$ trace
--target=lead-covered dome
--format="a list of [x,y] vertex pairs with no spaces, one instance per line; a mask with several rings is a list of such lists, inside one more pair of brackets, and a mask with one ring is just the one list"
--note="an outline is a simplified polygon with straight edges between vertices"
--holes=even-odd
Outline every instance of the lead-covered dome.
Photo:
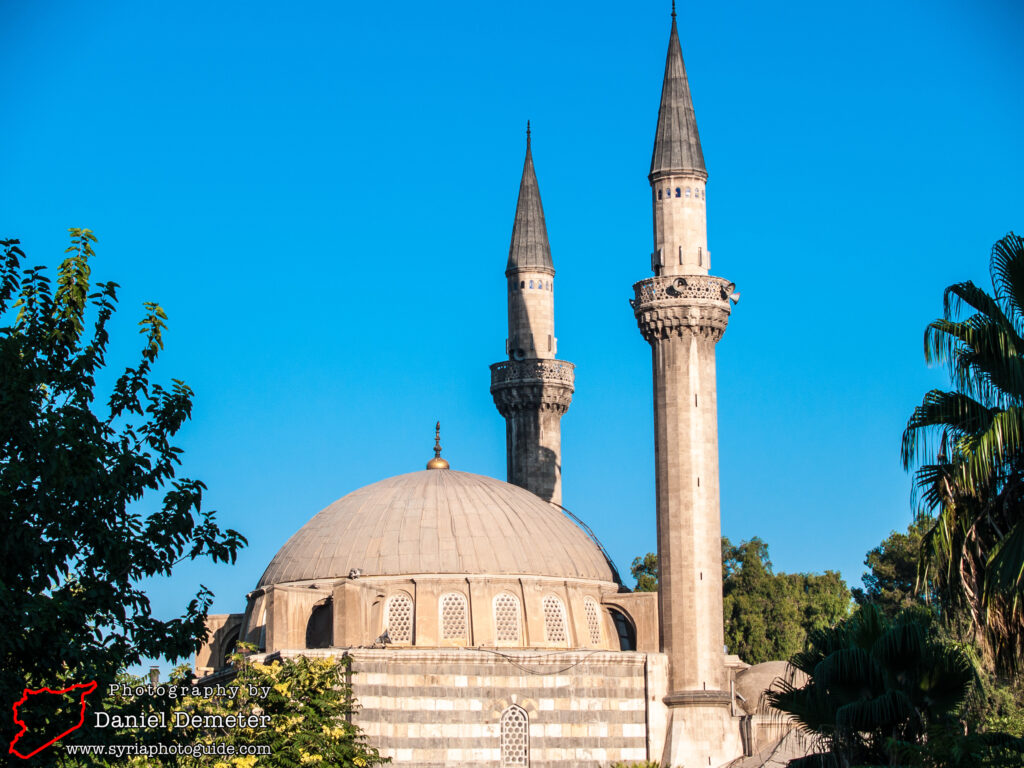
[[421,574],[533,575],[615,582],[613,571],[598,544],[562,512],[525,489],[488,477],[445,469],[433,469],[395,476],[356,490],[323,509],[287,541],[268,566],[260,581],[260,587],[301,581],[344,578],[355,568],[364,576],[395,576]]

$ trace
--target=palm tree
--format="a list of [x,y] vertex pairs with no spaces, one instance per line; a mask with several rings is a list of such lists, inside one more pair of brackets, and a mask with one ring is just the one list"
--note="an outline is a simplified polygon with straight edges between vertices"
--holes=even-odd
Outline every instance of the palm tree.
[[925,609],[909,609],[890,621],[876,605],[868,603],[835,627],[811,631],[806,649],[789,660],[791,665],[809,677],[801,687],[779,679],[764,696],[772,707],[791,716],[799,727],[817,736],[820,753],[790,762],[790,768],[842,768],[853,765],[892,765],[897,753],[928,743],[928,734],[953,719],[971,690],[976,676],[969,658],[960,648],[941,641],[934,630],[934,619]]
[[1024,240],[1011,232],[992,247],[990,266],[992,296],[970,281],[949,286],[944,293],[944,316],[930,323],[925,332],[925,361],[946,365],[955,390],[928,392],[909,420],[902,440],[902,461],[907,470],[920,462],[915,474],[915,497],[936,513],[935,522],[923,541],[920,577],[933,577],[942,593],[945,617],[953,624],[957,616],[967,616],[989,662],[1004,670],[1014,670],[1024,656],[1024,616],[1021,599],[1024,582]]

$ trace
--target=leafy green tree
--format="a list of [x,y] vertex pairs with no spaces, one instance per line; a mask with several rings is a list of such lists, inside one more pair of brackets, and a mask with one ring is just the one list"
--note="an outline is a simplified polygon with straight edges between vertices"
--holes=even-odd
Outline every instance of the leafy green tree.
[[232,698],[211,698],[189,697],[180,700],[175,710],[191,717],[253,715],[267,718],[265,726],[212,728],[204,725],[182,729],[179,737],[186,742],[211,748],[269,747],[269,754],[241,756],[227,759],[221,754],[179,757],[177,764],[182,768],[198,768],[229,765],[233,768],[293,768],[297,766],[316,765],[326,768],[365,768],[390,762],[390,758],[381,758],[377,750],[367,745],[365,737],[350,718],[356,707],[351,685],[346,679],[351,662],[350,657],[318,659],[301,656],[264,663],[247,660],[242,653],[236,653],[233,658],[237,674],[229,685],[239,687],[238,695]]
[[[123,370],[103,405],[96,403],[96,380],[106,363],[108,324],[116,309],[116,283],[90,283],[93,234],[87,229],[71,229],[71,242],[52,288],[44,266],[21,270],[22,251],[17,240],[0,241],[0,568],[0,700],[6,707],[28,687],[97,680],[101,692],[120,670],[151,656],[178,659],[191,655],[205,636],[205,618],[212,594],[201,585],[181,616],[166,621],[155,618],[139,581],[155,575],[167,576],[182,560],[204,558],[231,563],[246,540],[234,530],[221,531],[212,512],[201,509],[203,483],[176,475],[182,452],[171,440],[191,414],[193,391],[176,379],[169,388],[149,381],[163,343],[167,315],[156,303],[147,303],[140,327],[143,348],[138,363]],[[15,723],[10,717],[0,719],[0,742],[9,743]],[[140,504],[147,491],[163,493],[158,505]]]
[[933,578],[945,604],[944,616],[968,615],[989,662],[1002,670],[1014,670],[1024,659],[1024,484],[1024,264],[1024,241],[1012,232],[994,245],[990,258],[991,295],[969,281],[949,286],[944,293],[943,317],[930,323],[925,332],[925,361],[946,365],[954,390],[930,390],[908,420],[902,443],[902,458],[905,468],[916,466],[915,492],[926,508],[938,512],[934,526],[924,534],[922,576]]
[[642,592],[654,592],[658,590],[658,568],[657,555],[653,553],[648,553],[642,558],[638,557],[634,558],[631,568],[631,572],[636,581],[635,591]]
[[[735,546],[727,538],[722,537],[722,553],[725,638],[728,649],[750,664],[788,658],[802,648],[807,634],[812,629],[831,626],[848,615],[850,607],[850,592],[838,572],[831,571],[821,574],[795,573],[773,573],[766,542],[756,537]],[[632,572],[637,581],[637,591],[657,591],[657,554],[648,553],[642,558],[638,557],[633,560]]]
[[881,543],[867,553],[864,563],[870,570],[861,577],[865,588],[855,588],[850,591],[858,604],[874,603],[889,618],[893,618],[905,608],[929,604],[932,591],[928,582],[918,583],[918,568],[924,536],[934,524],[934,520],[925,516],[921,516],[910,525],[905,533],[894,531]]
[[[891,620],[876,606],[869,603],[835,627],[810,632],[806,649],[792,657],[790,663],[808,677],[800,686],[779,680],[765,696],[773,707],[792,716],[798,725],[816,736],[822,753],[789,762],[790,768],[828,767],[841,768],[857,765],[988,766],[1019,764],[1024,757],[1024,742],[1006,734],[982,733],[966,726],[959,718],[977,680],[969,654],[940,637],[933,614],[921,609],[912,609]],[[1015,762],[1004,762],[1015,755]]]
[[802,649],[807,633],[814,629],[831,626],[848,615],[850,603],[849,590],[837,572],[829,571],[823,574],[795,573],[773,573],[767,543],[756,537],[735,546],[724,536],[722,542],[723,582],[723,600],[726,646],[748,663],[755,664],[775,659],[785,659]]

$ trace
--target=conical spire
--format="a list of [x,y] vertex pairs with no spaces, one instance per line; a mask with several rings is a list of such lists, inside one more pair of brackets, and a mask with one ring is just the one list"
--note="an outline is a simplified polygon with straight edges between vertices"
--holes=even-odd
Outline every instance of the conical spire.
[[652,177],[660,172],[679,171],[695,171],[706,174],[705,166],[689,87],[680,46],[673,2],[672,24],[650,173]]
[[528,121],[526,155],[518,199],[506,272],[518,269],[530,268],[553,269],[543,210],[532,158],[530,130]]

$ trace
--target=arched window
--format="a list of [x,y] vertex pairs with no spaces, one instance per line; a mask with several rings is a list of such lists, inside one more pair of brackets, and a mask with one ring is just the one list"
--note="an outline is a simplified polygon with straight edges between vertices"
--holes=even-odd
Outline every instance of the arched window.
[[631,651],[636,650],[636,634],[633,626],[629,619],[618,610],[612,609],[610,611],[618,635],[620,650],[625,651]]
[[306,628],[305,647],[311,649],[332,647],[333,639],[333,602],[330,596],[313,606]]
[[229,666],[232,661],[232,656],[236,650],[237,644],[240,638],[241,625],[229,633],[222,644],[221,664],[217,669]]
[[601,632],[599,615],[599,608],[597,603],[591,596],[584,599],[585,614],[588,628],[589,639],[592,646],[598,646],[601,642]]
[[691,188],[687,187],[685,190],[685,197],[688,198],[691,196]]
[[411,644],[413,637],[414,606],[412,598],[404,592],[400,592],[391,596],[386,603],[385,610],[384,625],[391,643],[396,644]]
[[468,635],[468,614],[466,597],[460,593],[447,593],[442,596],[439,602],[439,606],[441,630],[441,636],[443,640],[466,640]]
[[680,196],[681,198],[681,188],[676,187],[678,188],[675,188],[675,197],[679,198]]
[[518,598],[506,591],[497,595],[493,602],[494,612],[495,638],[497,643],[519,643],[521,636],[520,604]]
[[534,288],[534,282],[535,281],[531,280],[529,282],[529,288],[532,289]]
[[543,601],[545,636],[546,641],[550,643],[563,643],[567,642],[566,631],[566,621],[564,605],[560,599],[553,595],[546,595]]
[[502,768],[524,768],[529,766],[529,720],[526,711],[517,705],[512,705],[503,712],[500,722],[501,746],[501,762]]
[[658,192],[658,199],[661,200],[663,199],[663,194],[661,189],[659,189]]

